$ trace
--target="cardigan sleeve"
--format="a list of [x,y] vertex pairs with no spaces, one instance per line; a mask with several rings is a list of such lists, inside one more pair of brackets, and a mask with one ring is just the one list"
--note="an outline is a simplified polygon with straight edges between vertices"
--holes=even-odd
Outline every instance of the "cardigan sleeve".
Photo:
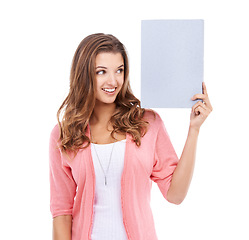
[[65,166],[62,161],[60,150],[58,149],[57,140],[53,137],[51,132],[49,144],[49,170],[50,192],[50,209],[53,218],[60,215],[72,215],[72,211],[74,202],[74,198],[76,193],[76,187],[77,187],[72,175],[71,169],[69,166]]
[[165,199],[168,200],[167,197],[167,193],[171,183],[172,177],[173,174],[179,160],[179,159],[176,153],[172,144],[169,136],[165,127],[164,123],[159,115],[158,116],[158,121],[159,127],[157,133],[155,146],[154,159],[153,169],[150,177],[158,186]]

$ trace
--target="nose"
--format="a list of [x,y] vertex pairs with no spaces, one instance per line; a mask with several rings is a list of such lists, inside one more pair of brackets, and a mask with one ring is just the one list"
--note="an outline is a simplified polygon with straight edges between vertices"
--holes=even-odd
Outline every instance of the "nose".
[[115,87],[117,82],[117,80],[115,74],[116,73],[110,73],[108,77],[107,82],[110,86]]

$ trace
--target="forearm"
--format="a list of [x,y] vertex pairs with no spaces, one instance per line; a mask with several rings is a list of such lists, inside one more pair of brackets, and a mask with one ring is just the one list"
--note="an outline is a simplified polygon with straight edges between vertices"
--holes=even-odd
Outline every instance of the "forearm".
[[71,240],[72,236],[71,237],[72,227],[72,216],[70,215],[62,215],[64,216],[59,216],[54,218],[53,221],[53,240]]
[[189,130],[186,142],[181,156],[177,166],[173,174],[171,184],[167,194],[167,197],[168,201],[176,204],[180,204],[184,199],[187,194],[188,189],[192,178],[194,169],[196,154],[197,141],[199,133],[199,130],[189,127]]

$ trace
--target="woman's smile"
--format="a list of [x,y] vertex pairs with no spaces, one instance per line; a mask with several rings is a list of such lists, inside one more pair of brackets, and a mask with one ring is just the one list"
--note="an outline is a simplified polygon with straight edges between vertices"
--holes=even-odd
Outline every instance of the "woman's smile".
[[112,95],[116,92],[116,88],[110,89],[106,88],[102,88],[103,91],[107,94]]

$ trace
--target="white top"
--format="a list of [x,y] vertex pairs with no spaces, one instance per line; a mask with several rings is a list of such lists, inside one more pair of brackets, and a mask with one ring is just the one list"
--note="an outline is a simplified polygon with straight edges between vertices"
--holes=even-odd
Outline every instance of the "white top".
[[[94,208],[93,227],[91,237],[92,240],[127,240],[126,232],[124,227],[123,220],[121,202],[121,179],[123,170],[125,149],[126,143],[126,139],[114,143],[106,144],[95,144],[91,143],[91,148],[94,167],[95,171],[96,181],[95,191]],[[112,147],[114,146],[111,159],[109,166],[110,154],[111,156]],[[107,178],[107,185],[105,185],[105,174]],[[96,150],[99,158],[98,160],[95,150]],[[104,172],[101,167],[102,164]],[[100,165],[99,160],[102,163]]]

